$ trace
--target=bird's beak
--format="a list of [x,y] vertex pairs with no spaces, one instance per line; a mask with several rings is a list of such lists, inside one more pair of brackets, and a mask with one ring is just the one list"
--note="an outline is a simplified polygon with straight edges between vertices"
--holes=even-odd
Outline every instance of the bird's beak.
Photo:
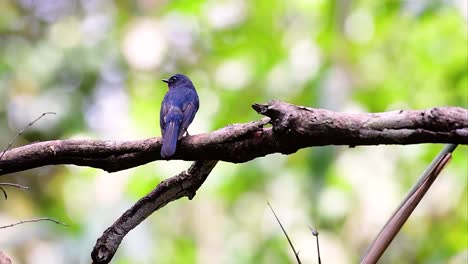
[[167,80],[169,79],[162,79],[161,81],[165,82],[166,83],[170,82]]

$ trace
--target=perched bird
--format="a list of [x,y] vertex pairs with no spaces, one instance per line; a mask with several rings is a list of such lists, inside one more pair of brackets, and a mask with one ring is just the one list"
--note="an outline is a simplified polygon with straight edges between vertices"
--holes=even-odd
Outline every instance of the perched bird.
[[163,79],[162,81],[168,84],[168,90],[162,102],[160,113],[160,124],[163,140],[161,152],[161,157],[167,158],[175,154],[177,141],[186,133],[188,134],[187,129],[193,120],[199,108],[199,100],[198,95],[193,84],[189,78],[181,74],[176,74],[168,79]]

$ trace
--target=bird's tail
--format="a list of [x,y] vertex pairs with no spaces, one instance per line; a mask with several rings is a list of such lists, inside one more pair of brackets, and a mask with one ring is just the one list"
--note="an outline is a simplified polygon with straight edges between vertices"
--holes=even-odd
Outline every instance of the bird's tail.
[[171,156],[175,153],[180,123],[178,120],[174,120],[167,123],[166,124],[165,128],[165,132],[163,136],[163,140],[161,152],[161,156],[162,158],[166,158]]

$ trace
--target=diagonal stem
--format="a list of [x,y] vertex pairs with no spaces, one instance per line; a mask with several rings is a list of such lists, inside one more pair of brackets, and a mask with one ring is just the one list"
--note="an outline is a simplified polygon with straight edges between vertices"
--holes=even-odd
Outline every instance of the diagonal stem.
[[296,250],[292,242],[282,224],[272,207],[268,201],[267,203],[268,205],[273,214],[281,228],[283,233],[285,236],[295,256],[296,260],[298,264],[301,264],[301,261],[299,257],[299,253]]
[[448,144],[441,151],[423,173],[420,178],[407,195],[403,201],[384,226],[376,238],[367,250],[360,264],[368,264],[375,263],[378,261],[394,238],[398,233],[411,214],[422,199],[441,171],[451,158],[451,154],[457,146],[457,144]]

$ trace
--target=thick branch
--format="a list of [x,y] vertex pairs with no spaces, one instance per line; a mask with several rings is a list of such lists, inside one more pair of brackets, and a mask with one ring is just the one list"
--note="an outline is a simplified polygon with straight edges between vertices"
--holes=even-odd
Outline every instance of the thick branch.
[[[258,112],[269,117],[255,122],[231,125],[214,132],[185,137],[180,141],[176,153],[171,159],[192,160],[220,160],[230,162],[244,162],[273,153],[289,154],[305,147],[329,145],[346,145],[355,146],[360,145],[442,143],[468,144],[468,109],[456,107],[443,107],[424,110],[406,110],[378,113],[339,113],[326,110],[303,107],[277,101],[266,104],[256,104],[252,107]],[[100,168],[110,172],[131,168],[160,159],[161,138],[151,138],[146,140],[126,141],[79,140],[58,140],[35,143],[9,150],[0,161],[0,175],[48,165],[70,164]],[[273,128],[264,128],[268,121],[272,124]]]
[[183,172],[177,175],[163,181],[151,192],[137,202],[120,217],[114,224],[104,231],[103,235],[98,239],[91,254],[94,263],[109,263],[119,246],[124,236],[154,212],[170,202],[186,196],[190,199],[194,197],[196,192],[205,180],[218,161],[210,161],[198,161],[194,162],[187,172]]

